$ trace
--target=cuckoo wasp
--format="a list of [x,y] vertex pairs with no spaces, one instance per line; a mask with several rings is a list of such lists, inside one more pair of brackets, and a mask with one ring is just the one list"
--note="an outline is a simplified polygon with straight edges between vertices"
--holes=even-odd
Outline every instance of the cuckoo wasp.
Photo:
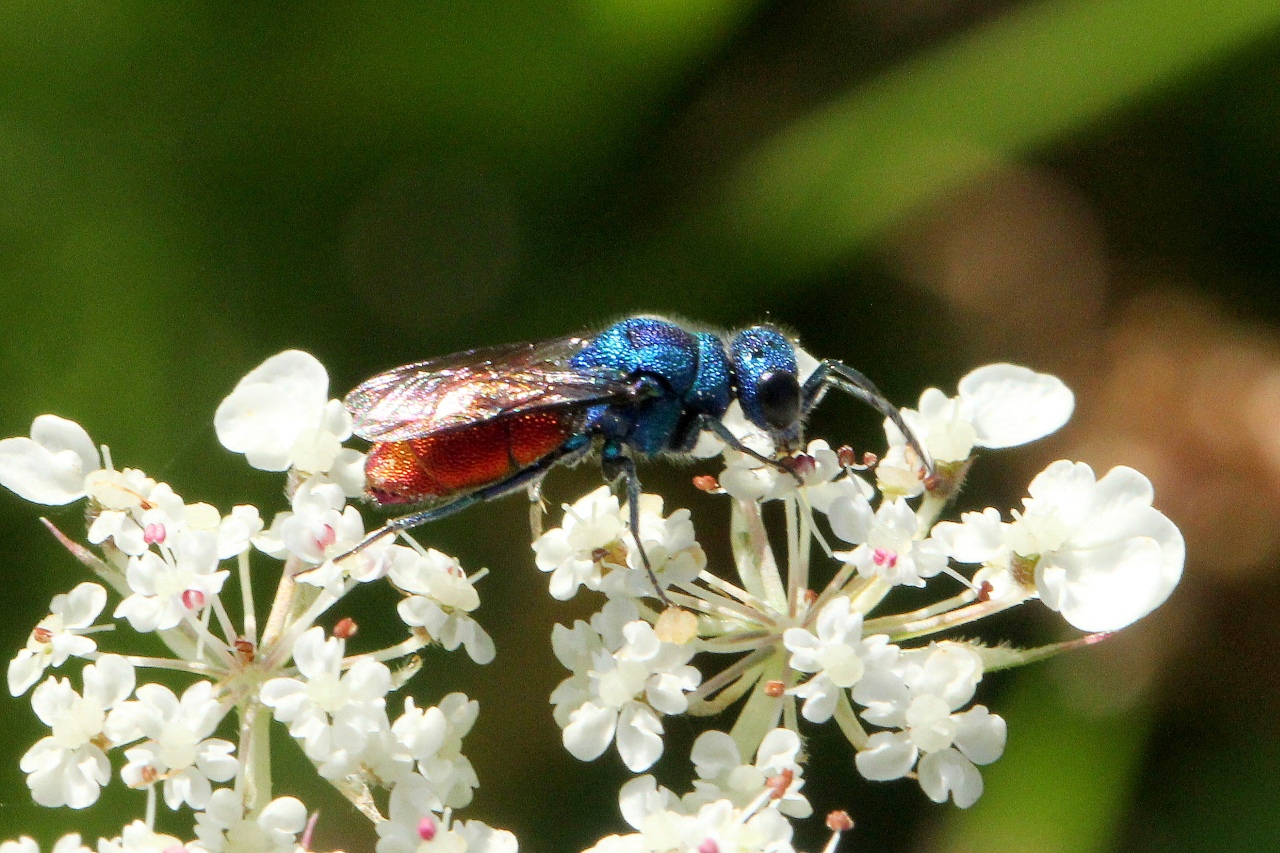
[[[598,449],[604,478],[624,482],[630,509],[630,527],[638,545],[640,487],[634,460],[691,452],[703,431],[715,434],[729,446],[788,472],[787,458],[769,459],[743,445],[721,420],[736,399],[748,421],[771,436],[780,452],[798,448],[805,418],[831,388],[842,390],[878,409],[901,430],[926,466],[929,460],[899,413],[863,374],[837,361],[821,361],[805,376],[797,361],[798,345],[773,326],[763,324],[727,334],[696,330],[660,317],[639,316],[622,320],[597,333],[478,349],[402,366],[367,380],[348,394],[344,403],[353,416],[355,434],[374,443],[366,462],[367,494],[380,505],[420,505],[368,535],[349,555],[386,536],[448,516],[474,504],[528,488],[533,495],[546,473],[557,464],[576,462]],[[660,596],[665,600],[641,545],[640,553]]]

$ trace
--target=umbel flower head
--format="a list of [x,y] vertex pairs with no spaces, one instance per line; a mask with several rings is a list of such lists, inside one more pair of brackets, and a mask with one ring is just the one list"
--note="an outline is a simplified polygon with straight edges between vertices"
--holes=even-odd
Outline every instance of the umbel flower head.
[[[903,416],[939,460],[939,476],[928,490],[900,432],[886,421],[890,450],[871,483],[851,457],[817,439],[782,472],[744,454],[732,454],[714,490],[726,495],[733,518],[734,571],[710,568],[690,528],[670,539],[652,539],[659,554],[689,554],[678,576],[657,575],[667,598],[696,617],[693,637],[663,630],[668,616],[652,593],[614,580],[635,577],[640,564],[628,546],[628,509],[603,488],[566,507],[562,526],[546,531],[534,544],[539,568],[548,573],[557,599],[594,589],[606,594],[606,602],[595,616],[552,632],[557,657],[570,673],[551,696],[567,750],[583,759],[595,758],[613,742],[627,767],[641,772],[662,754],[663,717],[677,713],[718,715],[742,703],[730,735],[740,754],[753,754],[777,725],[804,735],[807,725],[836,724],[856,754],[855,766],[867,780],[915,779],[930,798],[968,807],[982,794],[981,766],[997,760],[1005,748],[1006,722],[974,699],[983,674],[1102,638],[1098,634],[1044,649],[989,648],[975,642],[930,641],[929,637],[1038,598],[1077,629],[1116,631],[1162,604],[1177,583],[1185,554],[1180,532],[1151,505],[1151,483],[1131,469],[1117,468],[1098,481],[1084,463],[1055,462],[1033,481],[1022,509],[1006,516],[993,507],[957,522],[937,522],[976,447],[999,448],[1032,441],[1061,427],[1073,409],[1072,393],[1055,378],[1009,365],[991,365],[966,376],[956,399],[932,389],[922,396],[922,411],[903,410]],[[898,586],[945,590],[934,604],[903,614],[881,613],[887,593]],[[784,502],[786,551],[772,546],[760,507],[770,499]],[[823,564],[814,554],[829,554],[823,587],[812,585]],[[965,563],[981,565],[971,578],[959,571]],[[833,541],[849,543],[849,550],[832,550]]]
[[[1098,633],[1044,648],[1023,650],[956,640],[958,627],[1035,600],[1083,631],[1115,632],[1159,606],[1178,583],[1185,554],[1181,533],[1156,508],[1147,478],[1124,466],[1098,476],[1083,462],[1055,461],[1033,480],[1019,509],[967,512],[955,521],[939,521],[978,448],[1009,448],[1050,434],[1068,420],[1074,397],[1056,378],[1011,365],[990,365],[962,378],[956,398],[930,388],[902,417],[937,465],[930,477],[901,432],[886,421],[887,450],[873,467],[820,439],[775,465],[772,444],[733,406],[724,425],[752,454],[704,441],[698,453],[725,456],[721,474],[698,482],[723,500],[731,519],[731,563],[711,564],[688,509],[668,509],[658,495],[638,496],[635,532],[627,499],[605,485],[564,506],[560,524],[534,537],[532,558],[556,600],[594,596],[592,615],[551,629],[549,642],[567,674],[549,697],[567,751],[585,762],[614,751],[635,774],[650,769],[666,750],[666,719],[677,715],[718,717],[692,748],[693,788],[680,796],[646,774],[629,780],[618,797],[628,832],[603,835],[592,851],[793,852],[793,821],[812,818],[804,778],[806,737],[818,726],[836,725],[867,781],[913,780],[930,799],[968,808],[983,792],[981,769],[1005,749],[1007,722],[979,700],[983,674],[1099,640]],[[255,468],[283,473],[288,505],[268,515],[247,504],[224,511],[184,498],[138,469],[118,469],[80,425],[49,414],[35,418],[30,436],[0,440],[0,485],[39,505],[84,502],[87,526],[82,538],[49,527],[94,579],[71,578],[8,665],[8,691],[29,700],[47,732],[18,759],[34,801],[46,807],[93,808],[109,784],[145,791],[141,804],[96,850],[235,853],[310,851],[315,822],[291,781],[271,776],[271,740],[286,739],[372,824],[377,853],[513,853],[514,835],[460,816],[480,781],[463,748],[481,709],[463,693],[403,696],[429,644],[488,664],[498,651],[482,626],[480,573],[405,536],[365,544],[367,524],[351,499],[363,493],[363,452],[349,446],[352,418],[328,393],[328,372],[309,354],[291,350],[270,358],[240,381],[214,415],[218,439]],[[372,649],[341,611],[348,596],[380,584],[393,592],[387,616],[403,626],[402,641]],[[884,612],[888,593],[900,586],[930,601],[905,613]],[[178,837],[156,832],[160,801],[183,828]],[[0,853],[33,853],[40,845],[26,837],[0,843]],[[50,847],[59,853],[89,850],[71,833]],[[834,814],[829,852],[852,823]],[[764,520],[766,502],[782,503],[778,531]],[[268,577],[276,586],[268,596],[252,589]],[[149,645],[129,648],[136,634],[150,634]]]

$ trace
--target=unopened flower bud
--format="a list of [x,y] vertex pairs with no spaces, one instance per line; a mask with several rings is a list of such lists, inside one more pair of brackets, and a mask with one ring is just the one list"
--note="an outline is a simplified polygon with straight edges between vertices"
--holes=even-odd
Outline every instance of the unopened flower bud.
[[692,478],[692,482],[695,488],[707,493],[718,493],[722,490],[716,477],[711,475],[699,475]]
[[697,636],[697,617],[693,612],[673,606],[666,609],[659,617],[654,629],[657,637],[660,641],[682,645],[691,641]]

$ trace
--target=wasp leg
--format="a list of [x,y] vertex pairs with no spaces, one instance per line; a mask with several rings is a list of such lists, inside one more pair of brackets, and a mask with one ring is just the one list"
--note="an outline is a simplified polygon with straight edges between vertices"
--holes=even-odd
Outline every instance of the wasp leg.
[[904,420],[898,408],[891,403],[865,375],[839,361],[827,360],[821,362],[805,382],[801,390],[802,411],[806,414],[816,406],[830,388],[837,388],[866,403],[885,415],[900,431],[922,461],[928,474],[932,476],[936,473],[933,462],[914,433]]
[[718,419],[709,415],[701,415],[702,428],[711,431],[731,448],[794,477],[799,484],[801,477],[784,461],[761,454],[744,444]]
[[666,607],[674,607],[673,603],[662,589],[640,537],[640,529],[639,500],[641,495],[641,486],[633,459],[627,455],[619,442],[606,442],[601,452],[601,465],[603,474],[608,481],[615,482],[620,478],[625,478],[629,513],[629,525],[646,571],[657,595]]
[[498,498],[518,490],[529,488],[540,482],[550,468],[561,462],[585,455],[590,450],[590,439],[584,436],[572,439],[556,450],[507,479],[461,496],[446,503],[424,509],[388,520],[383,526],[368,534],[360,543],[332,560],[337,562],[358,553],[385,537],[452,515],[478,503]]
[[529,502],[529,520],[532,539],[537,540],[542,534],[546,505],[542,493],[542,479],[539,478],[528,484],[527,489]]

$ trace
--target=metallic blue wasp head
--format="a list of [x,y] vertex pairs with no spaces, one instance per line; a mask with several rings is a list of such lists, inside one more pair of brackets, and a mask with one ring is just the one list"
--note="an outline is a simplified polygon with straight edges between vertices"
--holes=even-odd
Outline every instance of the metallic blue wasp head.
[[746,417],[755,425],[768,431],[780,447],[792,447],[799,441],[803,417],[802,395],[794,344],[775,327],[764,325],[752,327],[738,332],[730,340],[730,356],[737,381],[737,396]]

